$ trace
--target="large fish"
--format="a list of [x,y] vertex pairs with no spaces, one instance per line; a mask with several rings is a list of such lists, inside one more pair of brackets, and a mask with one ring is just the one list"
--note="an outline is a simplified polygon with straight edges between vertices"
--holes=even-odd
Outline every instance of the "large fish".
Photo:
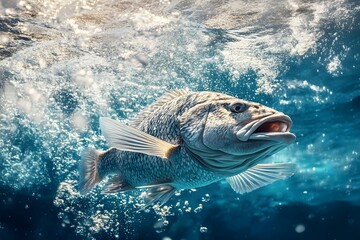
[[288,116],[275,110],[260,104],[239,99],[225,94],[213,92],[190,92],[186,90],[176,90],[166,94],[139,114],[137,118],[129,125],[104,117],[100,118],[100,128],[106,140],[111,148],[106,151],[99,151],[92,149],[88,149],[83,156],[80,166],[80,192],[84,194],[89,191],[106,176],[111,176],[104,191],[106,193],[124,192],[138,188],[147,188],[144,198],[146,205],[156,203],[163,204],[172,196],[177,189],[187,189],[201,187],[225,179],[235,191],[242,194],[282,179],[290,177],[295,172],[295,163],[259,164],[264,159],[284,148],[295,140],[295,135],[289,132],[292,122]]

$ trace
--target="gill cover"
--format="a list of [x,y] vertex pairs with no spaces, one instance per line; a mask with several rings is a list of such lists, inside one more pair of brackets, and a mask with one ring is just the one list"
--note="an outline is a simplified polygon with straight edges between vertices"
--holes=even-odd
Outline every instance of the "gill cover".
[[[185,112],[179,117],[180,130],[184,145],[189,155],[204,167],[209,170],[221,173],[221,172],[227,175],[230,173],[237,173],[241,164],[237,156],[231,155],[219,150],[210,148],[204,144],[204,132],[207,131],[209,122],[209,117],[216,109],[215,104],[207,102],[196,105]],[[224,140],[223,136],[230,136],[231,134],[220,133],[227,130],[225,128],[221,129],[221,128],[214,127],[211,136],[205,136],[211,138],[220,145],[224,145]],[[219,119],[220,123],[223,119]]]

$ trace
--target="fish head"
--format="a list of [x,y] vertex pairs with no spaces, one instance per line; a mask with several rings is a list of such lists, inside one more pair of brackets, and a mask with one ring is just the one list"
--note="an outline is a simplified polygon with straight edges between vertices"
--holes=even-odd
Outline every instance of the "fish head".
[[295,140],[295,135],[290,132],[292,121],[290,117],[273,109],[257,103],[236,99],[213,103],[209,111],[204,128],[203,137],[203,141],[204,145],[211,149],[218,150],[237,155],[249,152],[253,152],[266,146],[273,145],[287,145],[291,143]]
[[204,165],[212,170],[232,174],[242,171],[256,164],[263,159],[286,147],[295,140],[295,135],[290,132],[292,121],[289,116],[258,103],[243,100],[230,96],[224,95],[220,98],[210,99],[208,101],[194,106],[191,110],[192,115],[187,117],[187,129],[192,133],[183,134],[184,141],[192,154]]

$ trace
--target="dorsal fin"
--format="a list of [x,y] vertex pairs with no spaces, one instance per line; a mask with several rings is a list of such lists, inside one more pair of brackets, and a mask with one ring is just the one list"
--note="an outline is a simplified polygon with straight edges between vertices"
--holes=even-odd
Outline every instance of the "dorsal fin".
[[174,145],[155,137],[148,134],[137,129],[115,120],[104,117],[99,118],[100,127],[101,131],[109,145],[123,151],[138,152],[167,159],[168,159],[174,150],[178,148],[178,145]]
[[153,112],[167,103],[175,98],[185,95],[189,93],[189,90],[185,89],[179,89],[177,90],[173,90],[166,93],[156,101],[144,109],[140,112],[138,114],[135,118],[131,120],[130,124],[133,126],[137,126]]

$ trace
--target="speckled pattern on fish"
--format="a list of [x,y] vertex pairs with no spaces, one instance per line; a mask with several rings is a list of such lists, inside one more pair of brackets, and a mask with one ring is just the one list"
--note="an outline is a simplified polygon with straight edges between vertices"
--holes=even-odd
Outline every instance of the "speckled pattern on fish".
[[138,188],[148,188],[146,199],[147,204],[158,202],[162,204],[170,198],[176,189],[183,189],[201,187],[226,178],[233,189],[237,192],[242,193],[251,191],[280,179],[285,179],[294,173],[295,167],[294,163],[258,164],[264,159],[287,146],[296,138],[290,131],[292,120],[284,114],[260,104],[239,99],[225,94],[213,92],[190,92],[186,90],[176,90],[166,94],[140,113],[129,126],[117,121],[107,118],[100,118],[100,125],[102,132],[111,148],[103,153],[90,148],[84,155],[80,167],[80,191],[85,194],[107,175],[112,176],[105,189],[104,193],[122,192]]

